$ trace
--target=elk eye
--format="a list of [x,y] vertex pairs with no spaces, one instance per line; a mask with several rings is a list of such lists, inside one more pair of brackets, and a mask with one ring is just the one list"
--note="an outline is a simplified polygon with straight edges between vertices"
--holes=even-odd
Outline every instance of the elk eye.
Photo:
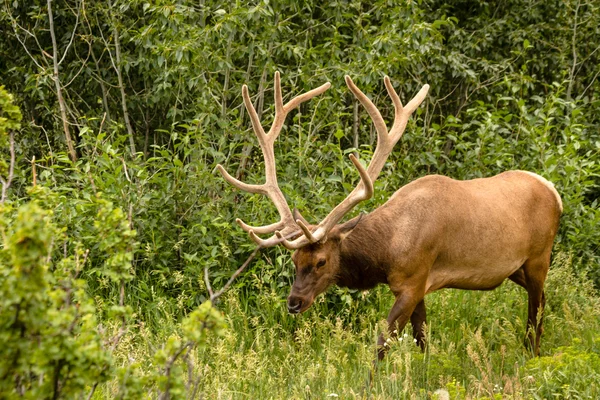
[[325,265],[326,261],[325,259],[322,259],[317,262],[316,267],[319,268]]

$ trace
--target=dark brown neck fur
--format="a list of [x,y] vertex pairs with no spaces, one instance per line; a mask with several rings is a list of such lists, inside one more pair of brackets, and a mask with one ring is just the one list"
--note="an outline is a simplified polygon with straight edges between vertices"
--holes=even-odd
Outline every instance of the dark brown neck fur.
[[364,217],[347,237],[342,241],[340,252],[340,262],[339,266],[340,270],[336,283],[339,286],[363,290],[370,289],[381,283],[388,283],[387,276],[388,267],[382,260],[386,258],[381,256],[386,252],[384,243],[374,242],[375,238],[382,237],[381,232],[377,234],[373,231],[377,228],[372,225],[372,220],[369,215]]

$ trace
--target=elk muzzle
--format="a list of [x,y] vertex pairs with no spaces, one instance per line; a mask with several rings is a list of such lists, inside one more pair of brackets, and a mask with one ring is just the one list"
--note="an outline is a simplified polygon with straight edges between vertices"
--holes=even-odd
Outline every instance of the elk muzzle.
[[308,296],[302,296],[296,295],[292,292],[288,298],[287,301],[288,312],[291,314],[296,314],[301,313],[307,310],[311,306],[313,302],[313,298]]

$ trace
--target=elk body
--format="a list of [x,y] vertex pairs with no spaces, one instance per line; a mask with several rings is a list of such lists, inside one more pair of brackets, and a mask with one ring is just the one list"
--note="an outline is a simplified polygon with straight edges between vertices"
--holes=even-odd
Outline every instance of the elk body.
[[[543,287],[549,268],[551,252],[562,209],[560,197],[552,184],[540,176],[527,171],[510,171],[488,178],[459,181],[438,175],[431,175],[416,180],[399,189],[386,203],[369,214],[338,224],[345,214],[360,202],[373,196],[373,185],[393,147],[403,134],[409,117],[425,98],[428,89],[427,85],[404,107],[387,77],[384,82],[395,107],[395,121],[389,133],[380,112],[347,76],[345,82],[373,119],[378,135],[378,143],[367,170],[354,156],[350,156],[361,177],[359,185],[318,225],[311,225],[297,212],[292,213],[277,184],[273,147],[288,112],[299,104],[325,91],[329,83],[293,99],[283,106],[279,75],[275,74],[275,101],[276,117],[269,133],[264,133],[244,85],[243,97],[265,157],[266,183],[261,185],[249,185],[232,178],[219,164],[218,168],[228,182],[242,190],[269,195],[281,215],[281,222],[261,227],[252,227],[237,219],[238,223],[260,247],[280,245],[296,250],[292,256],[296,269],[296,278],[288,298],[289,313],[299,313],[308,309],[318,295],[334,284],[355,289],[368,289],[380,284],[388,284],[396,299],[387,319],[391,337],[401,331],[410,319],[417,344],[424,346],[423,326],[426,320],[425,295],[442,288],[454,288],[472,290],[492,290],[508,278],[524,288],[528,294],[528,340],[535,354],[539,354],[543,310],[545,302]],[[379,358],[383,357],[385,340],[382,334],[379,339]],[[260,239],[257,234],[276,233],[268,239]]]

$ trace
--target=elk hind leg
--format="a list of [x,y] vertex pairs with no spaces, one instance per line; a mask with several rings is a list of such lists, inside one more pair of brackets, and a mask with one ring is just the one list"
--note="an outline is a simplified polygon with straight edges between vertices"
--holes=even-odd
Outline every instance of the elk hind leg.
[[[509,279],[525,289],[529,293],[526,280],[525,273],[523,267],[508,277]],[[528,320],[526,328],[526,334],[524,339],[524,343],[525,347],[529,348],[533,348],[533,344],[531,336],[533,327],[533,325],[530,326],[530,316],[528,316]]]
[[521,268],[508,277],[509,279],[517,284],[527,290],[527,286],[524,269],[522,268]]
[[529,343],[535,355],[539,355],[540,342],[543,331],[543,314],[545,303],[544,284],[550,264],[550,257],[549,253],[541,257],[535,259],[527,260],[522,268],[523,270],[526,283],[526,289],[528,293],[528,335]]

